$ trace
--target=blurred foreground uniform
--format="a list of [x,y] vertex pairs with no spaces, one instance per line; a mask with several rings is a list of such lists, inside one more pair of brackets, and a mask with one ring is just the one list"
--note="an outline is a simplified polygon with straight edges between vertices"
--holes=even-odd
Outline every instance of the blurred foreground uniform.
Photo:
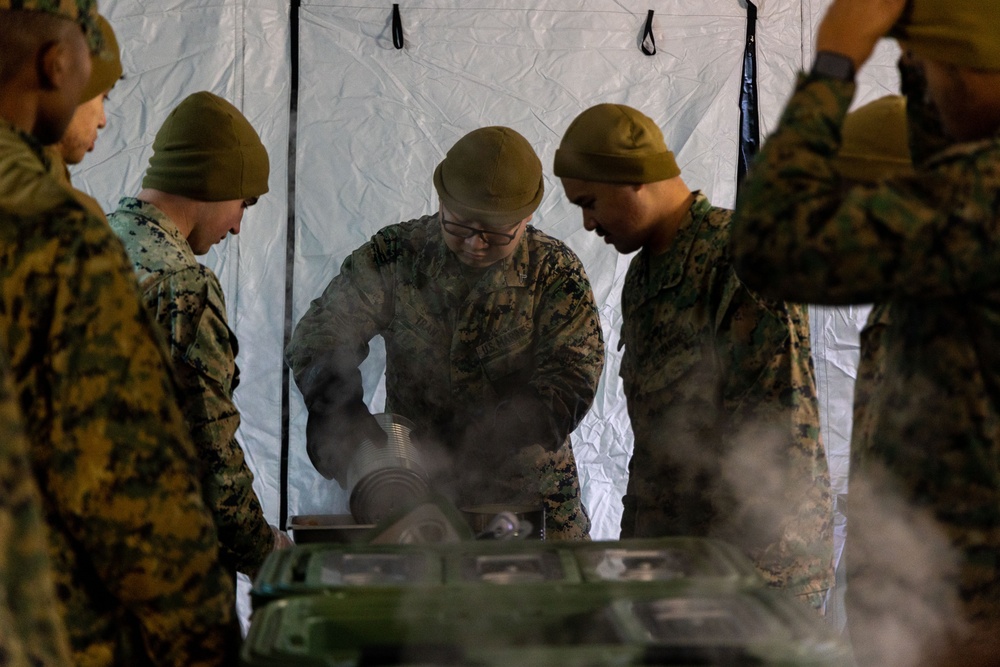
[[[893,175],[913,175],[913,169],[907,127],[906,99],[899,95],[888,95],[858,107],[846,115],[842,129],[842,142],[835,161],[835,166],[847,183],[864,183],[872,185]],[[879,390],[884,373],[885,357],[882,338],[891,317],[888,301],[873,305],[864,327],[860,333],[860,356],[854,390],[852,429],[852,442],[867,442],[874,419],[884,408],[879,404],[883,396]]]
[[[196,260],[196,252],[206,253],[210,246],[194,248],[169,215],[152,203],[126,196],[109,217],[110,226],[123,242],[138,278],[142,301],[166,339],[179,389],[179,404],[204,469],[203,485],[207,504],[214,514],[221,546],[220,558],[235,578],[236,570],[253,577],[275,546],[275,538],[252,486],[254,478],[236,436],[241,418],[232,396],[239,382],[237,335],[229,328],[222,287],[213,271]],[[233,104],[204,90],[186,97],[169,115],[157,133],[143,186],[183,199],[189,213],[218,202],[235,200],[242,220],[243,203],[267,193],[268,156],[255,131]],[[214,245],[229,228],[206,235],[192,229],[196,239],[208,236]]]
[[[770,295],[833,304],[876,302],[867,336],[863,336],[855,399],[867,402],[855,410],[861,421],[852,438],[851,484],[874,481],[878,488],[900,493],[906,502],[933,515],[963,557],[958,585],[968,620],[1000,624],[1000,346],[1000,253],[1000,134],[967,141],[945,141],[936,108],[925,106],[925,82],[920,72],[901,61],[902,87],[909,104],[911,145],[916,172],[867,185],[844,184],[832,160],[840,145],[840,128],[856,90],[855,83],[818,72],[802,75],[780,121],[749,174],[738,206],[734,242],[739,274],[749,284]],[[928,38],[923,42],[902,40],[903,49],[918,48],[925,59],[993,55],[992,61],[953,63],[1000,72],[1000,43],[993,27],[1000,16],[997,3],[972,0],[953,2],[914,2],[911,17]],[[855,645],[864,633],[865,614],[876,613],[880,603],[870,591],[893,573],[879,570],[877,523],[879,507],[863,507],[852,501],[847,527],[848,616]],[[964,17],[972,21],[920,25],[925,8],[937,22]],[[937,105],[948,104],[954,112],[964,99],[937,97]],[[851,538],[863,535],[876,539],[874,544]],[[859,656],[859,664],[869,664],[870,655]]]
[[[25,424],[32,466],[42,495],[60,611],[68,629],[74,660],[78,665],[217,665],[234,659],[240,632],[233,613],[234,590],[218,562],[216,528],[201,496],[200,469],[176,403],[165,354],[139,302],[134,275],[121,246],[105,222],[89,215],[50,174],[37,139],[6,120],[0,121],[0,329]],[[16,77],[0,82],[0,95],[24,95],[38,103],[34,126],[56,140],[86,81],[52,78],[42,53],[54,43],[84,77],[86,48],[76,26],[60,26],[56,37],[25,30],[25,60]],[[27,3],[38,10],[76,20],[94,3],[80,0],[76,3]],[[0,0],[0,30],[19,29],[19,14]]]
[[24,437],[19,409],[11,387],[6,362],[0,364],[0,662],[9,667],[68,667],[71,663],[68,639],[56,598],[41,499],[30,467],[28,444]]
[[128,663],[148,654],[158,664],[212,664],[226,652],[235,593],[218,561],[216,528],[201,496],[200,469],[180,414],[163,350],[139,301],[134,274],[118,240],[104,222],[85,213],[66,190],[47,174],[40,147],[28,136],[0,127],[0,283],[0,325],[6,334],[14,379],[24,413],[34,468],[44,494],[58,588],[77,663],[88,664]]
[[[500,171],[513,154],[528,156],[531,168],[518,177],[530,180],[527,207],[513,215],[520,236],[506,257],[479,269],[461,262],[442,226],[442,213],[386,227],[344,261],[341,270],[297,325],[286,355],[313,418],[325,405],[348,395],[360,402],[362,387],[358,365],[367,357],[370,339],[381,334],[386,342],[386,410],[414,421],[423,444],[443,444],[445,461],[431,475],[431,486],[451,495],[459,505],[499,502],[545,502],[548,539],[583,539],[589,535],[589,519],[583,506],[569,435],[590,408],[603,366],[603,339],[590,285],[579,259],[561,242],[526,224],[541,197],[541,166],[526,140],[507,128],[485,128],[466,136],[450,151],[435,177],[444,206],[456,206],[441,183],[464,147],[483,164],[494,164],[484,155],[499,152]],[[338,479],[344,472],[334,465],[324,469],[319,472]],[[455,175],[447,184],[455,191]]]
[[621,537],[711,536],[740,546],[769,584],[801,597],[820,610],[832,581],[832,517],[829,474],[819,431],[818,406],[810,350],[808,321],[805,307],[760,298],[736,278],[728,250],[730,211],[713,207],[705,196],[688,188],[657,124],[645,114],[626,105],[598,104],[580,113],[566,129],[553,165],[569,200],[581,208],[584,226],[625,255],[635,251],[622,289],[621,374],[634,440],[621,524]]

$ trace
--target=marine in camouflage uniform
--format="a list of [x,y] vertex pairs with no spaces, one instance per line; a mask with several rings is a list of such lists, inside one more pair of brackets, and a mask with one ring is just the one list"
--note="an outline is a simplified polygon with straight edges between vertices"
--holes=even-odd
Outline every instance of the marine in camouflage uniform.
[[585,227],[603,236],[622,253],[640,250],[631,262],[623,287],[621,344],[624,348],[620,371],[635,440],[621,525],[622,539],[674,535],[707,536],[723,539],[741,547],[770,585],[782,588],[820,609],[832,581],[832,514],[829,475],[821,438],[806,307],[761,298],[737,279],[728,253],[730,211],[713,207],[704,195],[688,190],[656,124],[644,114],[624,105],[601,104],[582,112],[569,127],[556,154],[555,173],[561,178],[568,198],[583,209]]
[[[1000,620],[1000,353],[1000,277],[996,248],[1000,175],[999,127],[977,140],[945,141],[938,107],[925,107],[924,79],[905,57],[900,68],[911,120],[910,131],[916,173],[868,185],[846,185],[831,165],[840,144],[840,128],[856,90],[854,80],[820,68],[801,76],[778,125],[758,156],[737,206],[734,240],[738,271],[745,282],[771,296],[833,304],[879,303],[870,323],[878,325],[879,355],[864,336],[856,398],[871,401],[862,411],[867,414],[852,438],[850,484],[871,480],[898,493],[915,508],[931,513],[963,557],[956,587],[964,603],[966,620],[984,624],[994,636]],[[921,51],[924,68],[931,58],[958,58],[950,76],[957,83],[963,67],[975,67],[978,76],[1000,76],[1000,43],[992,27],[1000,17],[997,3],[958,0],[954,3],[916,1],[911,8],[914,31],[902,46]],[[874,15],[862,19],[876,34],[857,33],[858,13],[844,20],[848,3],[837,0],[819,30],[830,52],[859,66],[900,13],[880,18],[877,5],[863,6]],[[879,513],[852,500],[847,524],[848,620],[860,619],[877,600],[864,596],[870,585],[891,575],[868,567],[863,544],[850,536],[871,533],[868,522]],[[962,120],[976,122],[975,109],[955,113],[966,98],[941,95],[939,88],[932,99],[950,108],[952,132],[967,131]],[[851,631],[856,647],[868,628],[852,621]],[[992,60],[962,63],[961,58],[992,55]],[[870,664],[869,647],[863,648],[858,663]]]
[[[42,495],[60,611],[69,633],[74,662],[79,665],[212,665],[234,660],[240,632],[234,616],[234,588],[218,562],[216,529],[202,497],[197,460],[176,404],[166,356],[141,306],[132,269],[120,244],[105,222],[90,216],[51,176],[36,137],[4,120],[0,124],[0,331],[24,419],[32,467]],[[43,105],[62,95],[62,109],[71,109],[81,90],[67,82],[47,88]],[[37,96],[36,88],[0,81],[0,94]],[[17,28],[18,14],[7,14],[0,3],[0,30]],[[53,3],[56,12],[76,18],[76,3]],[[52,136],[59,130],[51,115],[43,129]]]
[[143,303],[166,336],[180,390],[179,402],[206,473],[203,484],[218,527],[222,561],[232,572],[241,571],[252,577],[273,549],[275,540],[252,486],[253,477],[236,436],[241,416],[231,397],[239,382],[239,370],[235,361],[238,350],[237,338],[228,326],[223,292],[216,276],[210,269],[198,263],[190,247],[173,222],[153,206],[133,198],[123,198],[108,222],[122,240],[138,277]]
[[28,444],[24,437],[20,413],[10,382],[7,365],[4,361],[0,366],[0,546],[0,663],[10,667],[68,667],[71,663],[68,639],[56,598],[41,499],[30,466]]
[[61,139],[54,144],[46,146],[45,152],[51,166],[49,173],[71,191],[80,204],[89,212],[102,220],[105,215],[99,203],[91,196],[73,186],[68,165],[80,163],[87,152],[92,150],[98,131],[106,125],[104,106],[105,99],[123,72],[117,40],[112,27],[104,17],[99,15],[97,19],[102,39],[102,47],[98,53],[92,54],[90,79],[82,95],[83,102],[77,108]]
[[[183,200],[186,207],[233,199],[241,217],[243,202],[267,192],[267,154],[255,131],[236,108],[215,94],[200,92],[190,95],[173,110],[158,132],[139,198],[123,197],[108,222],[124,244],[138,278],[143,304],[165,336],[179,388],[179,403],[204,468],[203,487],[218,528],[222,561],[235,577],[236,570],[253,577],[275,546],[277,534],[268,524],[252,484],[254,479],[236,436],[241,416],[232,398],[239,381],[237,336],[228,326],[223,291],[215,274],[196,260],[196,253],[188,239],[194,229],[183,233],[167,213],[152,202],[161,201],[148,188],[169,194],[168,201]],[[188,180],[173,180],[174,175],[188,171]],[[252,159],[235,159],[240,152],[249,152]],[[210,234],[212,243],[218,242],[224,233]],[[196,248],[203,255],[209,246]],[[189,185],[195,199],[188,199]]]
[[[527,142],[508,128],[483,128],[460,140],[439,167],[435,181],[442,196],[442,212],[384,228],[344,260],[341,270],[297,325],[286,356],[310,410],[310,419],[336,396],[354,396],[359,402],[362,391],[358,366],[367,356],[370,339],[382,334],[386,345],[386,410],[414,421],[422,444],[441,443],[450,461],[432,475],[431,486],[447,494],[460,505],[545,500],[547,539],[587,539],[590,522],[581,500],[576,466],[568,436],[590,408],[603,366],[603,342],[592,290],[579,259],[562,243],[527,224],[508,257],[484,267],[469,267],[450,246],[441,221],[460,174],[473,174],[471,190],[503,180],[505,170],[529,181],[531,202],[511,219],[528,219],[541,197],[541,166]],[[324,456],[310,452],[321,473],[342,479],[343,467],[323,465]],[[529,157],[527,168],[518,171],[511,146]],[[500,179],[481,175],[482,166],[499,163]],[[485,195],[472,194],[469,200],[486,200]]]
[[[846,183],[863,183],[872,185],[893,175],[912,174],[913,170],[907,124],[906,99],[900,95],[887,95],[852,110],[845,116],[841,134],[841,141],[835,160],[835,166]],[[878,387],[884,374],[884,353],[882,337],[891,316],[888,302],[874,304],[860,335],[860,354],[854,391],[852,427],[852,440],[860,443],[868,440],[873,418],[885,409],[880,403],[883,396]],[[922,151],[927,142],[926,136],[917,142]]]

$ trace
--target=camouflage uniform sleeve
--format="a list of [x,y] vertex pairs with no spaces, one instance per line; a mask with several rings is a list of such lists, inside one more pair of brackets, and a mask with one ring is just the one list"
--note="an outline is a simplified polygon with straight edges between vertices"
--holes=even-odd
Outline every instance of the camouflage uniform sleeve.
[[768,139],[747,176],[737,203],[733,234],[733,246],[738,274],[748,285],[767,296],[799,302],[835,304],[879,302],[893,295],[917,295],[926,298],[950,296],[994,284],[997,263],[996,222],[990,193],[977,190],[976,180],[960,176],[975,171],[988,175],[981,182],[991,182],[998,168],[988,150],[980,154],[939,155],[915,175],[898,177],[873,186],[845,187],[834,170],[832,158],[839,148],[841,125],[854,92],[854,84],[803,75],[776,129]]
[[155,297],[146,290],[146,300],[157,304],[155,316],[166,336],[180,390],[180,406],[190,430],[195,449],[204,467],[203,485],[206,501],[215,518],[221,547],[220,557],[227,566],[253,576],[273,549],[274,538],[252,485],[254,477],[246,463],[243,451],[235,436],[240,424],[240,413],[231,399],[239,377],[235,361],[237,350],[235,337],[228,326],[223,293],[216,277],[208,268],[197,266],[174,272],[157,284]]
[[71,663],[69,645],[55,593],[39,493],[28,460],[28,449],[21,426],[20,415],[10,388],[7,369],[4,363],[0,377],[0,546],[0,597],[4,601],[0,609],[0,662],[13,667],[68,667]]
[[319,400],[330,382],[335,380],[351,395],[360,396],[363,392],[359,366],[369,354],[369,340],[387,325],[391,315],[390,289],[383,278],[381,268],[390,263],[396,241],[388,240],[381,234],[356,250],[344,260],[338,275],[332,279],[321,296],[314,300],[296,326],[286,352],[286,359],[308,406]]
[[[176,402],[166,354],[141,303],[133,271],[122,246],[108,226],[92,218],[79,225],[67,225],[51,270],[51,280],[26,281],[28,304],[51,299],[43,308],[54,315],[48,327],[47,360],[38,383],[49,386],[51,417],[47,433],[34,435],[50,444],[44,483],[63,524],[105,587],[140,625],[148,659],[157,665],[187,666],[223,664],[234,660],[234,585],[218,560],[218,536],[199,483],[201,469]],[[31,342],[14,322],[11,344],[15,351]],[[18,270],[32,271],[36,263],[25,257]],[[81,622],[70,614],[66,623]]]
[[556,432],[555,446],[561,444],[577,426],[591,407],[604,364],[604,345],[599,316],[589,280],[579,259],[567,248],[563,254],[556,257],[550,278],[540,298],[545,305],[538,317],[535,354],[536,369],[530,383],[545,404],[545,412],[554,417]]

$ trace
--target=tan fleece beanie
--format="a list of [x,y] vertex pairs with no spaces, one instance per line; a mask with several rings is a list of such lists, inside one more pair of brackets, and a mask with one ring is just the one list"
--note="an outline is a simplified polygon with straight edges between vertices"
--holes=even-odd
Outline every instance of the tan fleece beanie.
[[257,133],[239,110],[229,102],[214,94],[203,91],[188,96],[170,113],[158,132],[153,143],[154,152],[142,183],[143,188],[151,188],[201,201],[223,201],[258,197],[268,191],[269,162],[267,153]]
[[848,179],[859,182],[871,183],[888,176],[914,172],[908,141],[905,97],[897,95],[888,95],[859,107],[846,116],[842,130],[842,146],[835,160],[838,170]]
[[1000,71],[1000,0],[912,0],[905,14],[891,33],[898,39],[902,48],[922,57],[956,66]]
[[666,146],[661,130],[651,118],[633,108],[618,104],[599,104],[582,112],[569,125],[555,154],[554,172],[557,177],[599,182],[633,184],[648,183],[673,178],[681,174],[673,154]]
[[474,130],[457,141],[434,171],[433,182],[443,205],[458,215],[488,227],[500,229],[509,227],[531,215],[537,208],[543,196],[544,188],[541,163],[532,147],[522,135],[507,127],[492,126]]

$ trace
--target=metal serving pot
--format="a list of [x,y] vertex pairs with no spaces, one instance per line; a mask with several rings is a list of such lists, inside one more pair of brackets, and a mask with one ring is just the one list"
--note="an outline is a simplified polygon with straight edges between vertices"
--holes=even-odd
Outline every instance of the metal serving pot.
[[373,524],[427,495],[429,490],[425,469],[420,453],[411,441],[410,434],[414,427],[413,423],[401,416],[388,413],[380,413],[373,416],[388,436],[385,446],[377,445],[367,438],[361,442],[348,467],[347,481],[350,492],[350,510],[358,524]]
[[478,539],[545,539],[544,522],[544,506],[498,503],[461,507],[462,512]]

